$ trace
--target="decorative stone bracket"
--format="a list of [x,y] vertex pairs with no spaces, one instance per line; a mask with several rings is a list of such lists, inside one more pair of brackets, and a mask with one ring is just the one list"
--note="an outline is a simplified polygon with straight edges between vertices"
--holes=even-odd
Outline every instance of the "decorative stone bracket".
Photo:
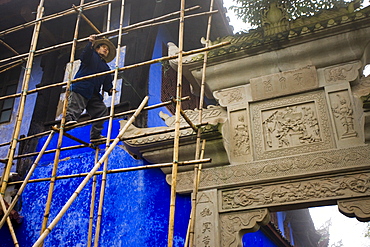
[[338,201],[338,205],[339,211],[348,217],[356,217],[357,220],[364,222],[370,221],[370,197],[364,197],[362,198],[358,198]]

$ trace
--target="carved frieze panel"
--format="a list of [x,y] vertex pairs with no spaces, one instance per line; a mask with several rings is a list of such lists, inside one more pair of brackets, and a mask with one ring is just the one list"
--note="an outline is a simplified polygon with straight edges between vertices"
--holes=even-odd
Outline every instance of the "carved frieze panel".
[[323,91],[317,91],[299,95],[282,98],[251,104],[252,124],[255,147],[254,153],[257,160],[272,158],[328,149],[334,146],[331,135],[331,131],[327,108]]
[[220,90],[213,93],[214,97],[218,100],[220,105],[224,107],[234,104],[246,104],[244,103],[251,100],[250,95],[248,93],[250,86],[248,85],[242,85],[244,86],[239,86]]
[[365,222],[370,221],[370,197],[364,197],[362,198],[358,198],[343,200],[338,201],[338,207],[340,212],[349,217],[355,217],[360,221],[361,221]]
[[196,211],[195,238],[196,246],[204,247],[208,247],[219,246],[219,240],[218,217],[217,190],[209,190],[211,191],[206,191],[198,193],[198,198],[197,202]]
[[293,182],[277,183],[266,185],[261,185],[247,186],[234,189],[220,191],[221,199],[220,212],[245,209],[251,209],[261,207],[268,207],[282,205],[288,205],[313,201],[321,201],[346,198],[365,196],[370,196],[370,173],[358,174],[319,178],[312,180],[305,180]]
[[[229,186],[244,185],[264,181],[276,181],[283,177],[287,178],[296,177],[307,177],[313,174],[326,174],[341,171],[345,172],[357,170],[362,170],[366,168],[370,165],[370,149],[368,145],[344,149],[331,150],[319,152],[304,154],[299,155],[252,162],[224,167],[203,169],[199,189],[214,188],[220,188]],[[177,190],[180,192],[191,192],[193,187],[193,172],[184,172],[178,174]]]
[[244,162],[252,160],[251,143],[250,130],[248,114],[248,110],[246,109],[231,110],[229,111],[230,129],[230,137],[229,137],[231,145],[230,163],[237,162]]
[[319,84],[318,82],[316,68],[313,66],[307,66],[300,69],[273,74],[256,78],[251,79],[250,81],[252,96],[252,100],[257,100],[270,99],[275,97],[297,93],[306,91],[318,88]]
[[268,209],[255,209],[257,210],[252,210],[240,212],[228,213],[220,215],[221,242],[221,247],[237,247],[242,245],[241,240],[244,233],[257,231],[261,225],[266,225],[270,219],[270,215]]

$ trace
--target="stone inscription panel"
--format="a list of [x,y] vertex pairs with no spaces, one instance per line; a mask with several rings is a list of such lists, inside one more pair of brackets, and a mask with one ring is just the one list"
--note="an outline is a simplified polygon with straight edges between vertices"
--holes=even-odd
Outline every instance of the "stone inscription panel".
[[304,153],[325,150],[333,147],[334,145],[331,134],[328,111],[323,90],[298,95],[251,104],[252,124],[255,157],[258,160]]
[[260,77],[251,79],[250,81],[252,96],[253,100],[258,100],[269,99],[280,96],[287,95],[310,90],[318,88],[319,86],[316,69],[314,66],[307,66],[307,67],[295,70],[278,73]]

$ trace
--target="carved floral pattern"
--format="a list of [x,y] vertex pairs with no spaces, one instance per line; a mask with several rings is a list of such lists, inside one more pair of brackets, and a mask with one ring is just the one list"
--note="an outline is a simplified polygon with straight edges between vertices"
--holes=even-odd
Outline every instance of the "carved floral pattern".
[[273,204],[279,204],[306,201],[312,199],[318,199],[339,198],[346,195],[349,192],[361,195],[366,194],[370,194],[370,178],[369,174],[361,174],[359,175],[350,175],[332,178],[328,178],[312,181],[307,181],[276,185],[266,186],[257,186],[243,187],[236,190],[227,190],[222,192],[222,209],[225,210],[245,208],[260,206],[265,206]]

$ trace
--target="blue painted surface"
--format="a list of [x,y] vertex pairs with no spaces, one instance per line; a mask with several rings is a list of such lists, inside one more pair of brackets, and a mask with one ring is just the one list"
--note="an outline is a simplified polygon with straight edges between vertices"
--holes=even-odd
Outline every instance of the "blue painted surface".
[[[11,140],[12,138],[20,101],[20,97],[16,97],[14,103],[13,110],[10,123],[6,123],[0,124],[0,132],[2,143]],[[33,93],[28,95],[27,96],[24,113],[20,133],[20,135],[28,135],[28,129],[32,117],[34,106],[36,101],[37,93]],[[36,88],[36,84],[38,84],[41,80],[43,72],[40,66],[41,58],[35,58],[33,66],[29,83],[29,90]],[[24,69],[23,67],[21,73],[19,77],[19,81],[17,91],[17,93],[20,93],[22,89],[22,85],[24,74]],[[0,157],[4,158],[7,157],[9,146],[0,147]],[[0,174],[4,173],[3,172],[4,164],[0,162]],[[13,166],[12,171],[15,171],[15,166]]]
[[277,245],[272,242],[260,229],[259,231],[245,234],[242,239],[243,247],[277,247]]

